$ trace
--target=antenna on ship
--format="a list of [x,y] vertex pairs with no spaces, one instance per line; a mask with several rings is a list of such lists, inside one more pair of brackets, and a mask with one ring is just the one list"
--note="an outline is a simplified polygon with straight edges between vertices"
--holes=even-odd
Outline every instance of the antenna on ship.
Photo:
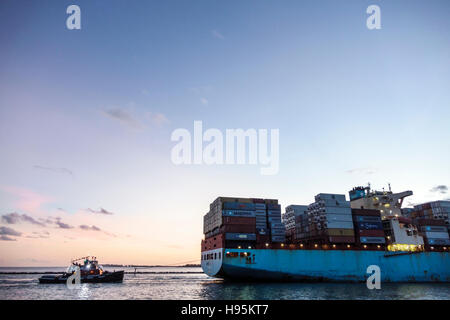
[[391,184],[389,183],[388,182],[389,192],[393,192],[391,190]]

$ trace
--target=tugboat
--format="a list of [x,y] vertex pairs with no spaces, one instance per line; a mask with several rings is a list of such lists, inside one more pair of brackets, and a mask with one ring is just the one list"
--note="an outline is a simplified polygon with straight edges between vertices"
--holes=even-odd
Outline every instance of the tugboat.
[[124,270],[111,272],[103,270],[102,266],[99,265],[96,257],[89,257],[89,256],[72,260],[71,265],[67,268],[66,272],[61,275],[45,275],[39,278],[39,283],[49,284],[66,283],[68,278],[72,275],[79,270],[80,272],[81,283],[103,283],[122,282],[124,275]]

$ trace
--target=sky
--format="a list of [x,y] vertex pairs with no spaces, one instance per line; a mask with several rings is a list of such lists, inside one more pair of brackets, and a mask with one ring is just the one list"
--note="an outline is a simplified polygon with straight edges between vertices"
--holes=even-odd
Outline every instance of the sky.
[[[48,1],[2,0],[0,6],[0,266],[63,266],[77,256],[96,255],[102,263],[146,264],[174,264],[199,261],[203,216],[216,196],[277,198],[283,207],[292,204],[308,204],[321,192],[347,194],[355,186],[371,184],[375,189],[387,188],[389,182],[395,192],[411,190],[415,193],[405,201],[407,205],[449,198],[450,160],[450,3],[446,1],[355,0],[343,1],[206,0],[186,1],[75,1]],[[274,175],[261,175],[259,165],[175,165],[171,158],[173,130],[184,127],[192,133],[195,120],[202,121],[204,129],[279,129],[279,172]],[[81,30],[70,30],[66,28],[67,6],[77,4],[81,10]],[[366,25],[367,6],[377,4],[381,11],[381,29],[369,30]]]

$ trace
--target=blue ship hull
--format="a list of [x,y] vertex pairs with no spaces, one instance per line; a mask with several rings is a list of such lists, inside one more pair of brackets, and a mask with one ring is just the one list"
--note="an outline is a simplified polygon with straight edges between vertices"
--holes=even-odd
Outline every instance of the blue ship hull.
[[[202,261],[202,267],[205,273],[214,277],[236,280],[271,281],[303,281],[344,282],[364,282],[373,272],[367,273],[367,268],[373,264],[380,268],[382,282],[450,282],[450,252],[422,252],[418,253],[352,250],[302,250],[270,249],[216,249],[204,253],[212,253],[213,259]],[[232,256],[226,252],[237,253],[237,256]]]

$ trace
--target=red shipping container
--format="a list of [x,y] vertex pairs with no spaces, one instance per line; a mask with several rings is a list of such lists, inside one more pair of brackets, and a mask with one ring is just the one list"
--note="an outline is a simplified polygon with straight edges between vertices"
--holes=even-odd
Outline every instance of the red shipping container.
[[359,236],[368,237],[385,237],[385,234],[383,230],[358,230]]
[[256,217],[233,217],[225,216],[224,215],[222,224],[225,225],[229,225],[233,224],[238,225],[255,225],[256,227]]
[[412,220],[408,218],[404,217],[398,217],[398,221],[401,223],[406,224],[411,224],[412,222]]
[[330,242],[333,243],[354,243],[355,241],[355,237],[351,236],[330,236],[329,239]]
[[258,244],[262,244],[265,245],[265,243],[270,243],[270,236],[268,235],[263,235],[257,234],[256,237],[256,241]]
[[256,225],[252,224],[241,224],[243,225],[237,224],[225,224],[220,228],[220,232],[223,233],[255,233]]
[[379,210],[373,209],[351,209],[352,213],[352,215],[369,216],[378,216],[378,218],[381,214]]
[[441,219],[428,219],[421,218],[414,220],[414,223],[421,226],[428,226],[426,225],[433,226],[444,226],[445,224],[445,220]]
[[264,199],[261,199],[256,198],[252,199],[253,201],[253,203],[260,203],[265,204],[265,203]]
[[219,234],[212,237],[202,240],[202,252],[205,251],[221,248],[225,247],[224,246],[224,236],[223,234]]

